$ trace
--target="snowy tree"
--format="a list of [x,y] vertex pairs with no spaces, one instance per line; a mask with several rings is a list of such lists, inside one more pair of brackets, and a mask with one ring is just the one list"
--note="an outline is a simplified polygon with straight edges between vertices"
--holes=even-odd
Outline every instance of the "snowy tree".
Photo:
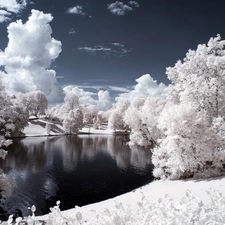
[[64,100],[64,104],[61,108],[63,114],[65,114],[69,112],[74,109],[79,107],[79,97],[78,99],[77,95],[72,92],[68,92],[65,97]]
[[207,45],[198,45],[197,51],[189,50],[183,61],[178,61],[174,67],[167,68],[167,74],[172,83],[167,90],[167,104],[162,113],[159,120],[159,127],[164,133],[166,137],[161,142],[160,147],[153,149],[153,162],[155,166],[154,176],[159,177],[166,177],[174,179],[197,176],[215,176],[225,173],[225,140],[224,136],[225,132],[225,107],[224,103],[225,89],[225,41],[221,40],[219,35],[215,38],[211,38]]
[[60,110],[58,108],[54,107],[53,107],[49,109],[48,109],[46,113],[46,119],[47,117],[49,121],[61,121],[60,116]]
[[8,121],[7,124],[7,126],[11,125],[11,129],[7,130],[11,133],[10,134],[15,136],[19,134],[27,125],[28,127],[29,114],[27,110],[25,109],[20,105],[12,105],[9,101],[6,106],[3,110],[4,119]]
[[22,107],[24,111],[28,111],[29,113],[29,115],[36,115],[34,116],[44,115],[46,112],[48,105],[48,101],[45,94],[43,92],[39,91],[32,91],[34,92],[29,92],[24,94],[20,93],[16,94],[11,100],[11,101],[13,104],[13,105]]
[[82,112],[83,110],[83,120],[84,124],[87,124],[85,125],[89,124],[89,125],[94,123],[96,121],[98,112],[99,111],[97,107],[94,105],[91,105],[83,107]]
[[108,121],[108,128],[111,129],[115,130],[115,131],[119,129],[123,130],[128,128],[124,121],[123,122],[123,117],[124,113],[128,108],[130,104],[130,101],[127,99],[120,98],[116,105],[116,106],[111,112]]
[[[4,149],[8,147],[8,146],[12,144],[12,140],[8,139],[13,131],[18,130],[18,131],[24,128],[18,121],[20,120],[19,116],[15,110],[10,103],[9,98],[6,96],[4,88],[2,85],[1,78],[0,80],[0,159],[4,160],[8,152]],[[0,194],[3,192],[7,194],[8,193],[9,194],[11,190],[12,184],[13,186],[13,182],[0,168]]]
[[79,99],[77,95],[72,92],[68,92],[65,97],[64,100],[64,104],[57,110],[55,110],[54,115],[55,119],[61,121],[61,122],[68,116],[69,112],[78,109],[80,109]]
[[32,94],[34,99],[34,104],[35,102],[33,110],[35,115],[43,115],[45,114],[48,107],[48,101],[46,95],[41,91],[35,91],[30,94]]
[[146,146],[144,147],[150,146],[152,147],[156,145],[159,138],[162,138],[163,135],[161,131],[158,127],[158,118],[165,104],[165,100],[159,98],[139,96],[140,97],[137,97],[132,101],[130,106],[125,113],[124,118],[125,123],[129,126],[131,130],[130,137],[130,141],[129,143],[131,146],[136,144],[142,146]]
[[63,123],[64,132],[67,134],[77,134],[80,128],[81,129],[83,126],[83,116],[82,112],[79,108],[75,108],[77,109],[71,110],[69,111],[68,115],[64,118]]

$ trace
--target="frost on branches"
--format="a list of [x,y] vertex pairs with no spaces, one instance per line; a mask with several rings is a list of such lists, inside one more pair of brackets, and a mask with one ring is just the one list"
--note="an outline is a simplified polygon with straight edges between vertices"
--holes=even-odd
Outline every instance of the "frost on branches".
[[108,127],[109,129],[113,129],[114,131],[119,130],[127,130],[128,128],[126,124],[123,119],[124,112],[126,111],[130,104],[129,100],[121,98],[117,103],[115,108],[113,108],[108,119]]
[[[8,98],[5,93],[4,87],[2,85],[1,78],[0,81],[0,160],[4,160],[8,152],[4,149],[7,148],[11,143],[12,145],[12,141],[6,138],[10,137],[11,133],[15,131],[18,131],[24,128],[24,126],[21,126],[20,122],[19,107],[14,107],[10,102]],[[13,184],[13,182],[7,175],[3,173],[2,169],[0,167],[0,195],[4,193],[5,194],[10,194],[11,188]]]
[[225,106],[224,102],[225,94],[225,42],[219,35],[215,38],[211,38],[207,44],[198,45],[197,50],[189,50],[186,55],[183,61],[178,61],[174,67],[167,68],[167,74],[172,83],[168,88],[166,93],[167,103],[162,113],[159,118],[159,128],[165,133],[165,138],[160,141],[160,145],[153,150],[153,163],[155,166],[154,173],[154,177],[175,179],[191,177],[204,177],[217,176],[225,173]]
[[83,114],[80,107],[79,102],[79,98],[73,93],[67,93],[64,100],[65,103],[64,104],[60,109],[64,119],[63,120],[63,124],[64,132],[67,134],[77,134],[80,128],[81,129],[83,126]]
[[129,146],[138,145],[146,147],[153,147],[157,145],[157,139],[162,138],[162,134],[161,130],[157,128],[158,122],[158,116],[162,110],[165,104],[165,100],[155,97],[149,97],[142,95],[135,97],[131,102],[131,104],[125,113],[124,118],[125,123],[131,128],[130,139]]

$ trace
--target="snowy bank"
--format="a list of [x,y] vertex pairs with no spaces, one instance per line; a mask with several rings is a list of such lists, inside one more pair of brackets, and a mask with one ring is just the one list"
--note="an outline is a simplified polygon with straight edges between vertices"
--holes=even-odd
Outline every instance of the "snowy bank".
[[[28,126],[24,128],[23,132],[19,135],[20,137],[41,136],[50,136],[65,135],[62,123],[58,122],[50,122],[44,119],[33,118],[29,120],[28,125]],[[107,129],[106,125],[105,127],[104,125],[102,129],[95,129],[92,127],[85,127],[80,130],[79,130],[78,134],[88,134],[105,135],[124,134],[128,134],[128,132],[121,130],[114,131],[114,130]],[[48,134],[46,127],[47,124],[50,125],[50,131]]]
[[[69,221],[74,221],[70,224],[76,224],[75,221],[79,220],[79,224],[134,224],[138,222],[138,224],[168,224],[168,220],[170,216],[175,219],[175,224],[181,224],[178,219],[174,217],[176,212],[180,217],[181,221],[189,220],[189,218],[195,218],[192,222],[182,224],[205,224],[205,222],[216,222],[216,220],[221,220],[221,216],[223,217],[221,223],[217,221],[218,222],[213,224],[224,224],[225,213],[218,215],[218,210],[224,211],[225,205],[225,177],[213,178],[215,179],[199,180],[173,181],[165,180],[155,181],[147,185],[137,189],[129,193],[111,199],[81,207],[76,207],[72,209],[61,212],[61,216]],[[218,193],[213,194],[218,202],[217,206],[208,193],[210,191],[216,190],[222,194],[222,198]],[[156,219],[150,210],[158,210],[158,216]],[[48,220],[49,215],[36,217],[41,220]],[[180,216],[180,212],[176,208],[175,213],[173,207],[180,207],[184,214]],[[160,218],[160,213],[164,214],[165,218]],[[50,214],[50,219],[54,214],[54,212]],[[202,215],[204,211],[207,215]],[[194,217],[193,210],[195,210],[195,215]],[[190,191],[193,195],[193,196],[188,192]],[[206,210],[210,210],[211,214]],[[150,215],[150,218],[145,217]],[[163,212],[159,212],[160,209]]]

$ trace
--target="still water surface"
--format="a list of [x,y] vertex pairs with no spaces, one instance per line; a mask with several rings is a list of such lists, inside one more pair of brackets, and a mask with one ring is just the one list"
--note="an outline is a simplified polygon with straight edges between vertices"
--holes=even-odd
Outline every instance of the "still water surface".
[[57,200],[61,201],[60,209],[63,210],[96,202],[103,200],[125,193],[153,181],[152,173],[151,154],[150,150],[138,147],[131,149],[127,146],[128,136],[109,136],[83,135],[81,136],[43,137],[32,137],[21,139],[15,139],[13,144],[10,148],[7,158],[2,163],[3,172],[15,179],[16,186],[12,188],[12,193],[10,197],[5,196],[0,199],[0,207],[10,214],[17,209],[21,210],[24,216],[30,215],[29,206],[35,205],[37,209],[35,215],[41,215],[49,212],[49,207],[54,206]]

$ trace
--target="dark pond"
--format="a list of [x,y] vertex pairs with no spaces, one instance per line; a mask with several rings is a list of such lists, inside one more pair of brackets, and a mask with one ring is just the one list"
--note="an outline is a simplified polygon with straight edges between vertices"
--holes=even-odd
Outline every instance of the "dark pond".
[[30,215],[29,207],[35,205],[37,209],[35,214],[40,215],[48,213],[50,207],[54,206],[57,200],[61,201],[60,209],[63,210],[100,201],[125,193],[153,181],[152,173],[151,154],[150,150],[138,147],[131,149],[126,144],[128,140],[128,136],[94,136],[82,135],[84,136],[42,137],[32,137],[21,139],[15,139],[13,145],[9,147],[8,155],[5,160],[1,162],[2,168],[5,174],[14,178],[16,185],[12,189],[11,195],[0,198],[0,208],[2,212],[9,214],[13,213],[16,209],[20,209],[24,216]]

